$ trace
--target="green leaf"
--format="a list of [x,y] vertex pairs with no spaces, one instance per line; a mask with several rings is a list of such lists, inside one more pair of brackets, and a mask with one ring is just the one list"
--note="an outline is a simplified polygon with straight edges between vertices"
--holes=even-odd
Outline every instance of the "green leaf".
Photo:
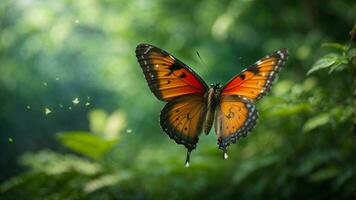
[[93,133],[97,134],[105,132],[106,122],[107,124],[108,114],[103,110],[97,109],[95,110],[94,110],[89,113],[90,129]]
[[70,149],[76,152],[84,155],[94,159],[99,159],[106,153],[116,144],[118,139],[117,137],[112,139],[105,139],[97,135],[87,132],[65,132],[58,135],[57,136],[58,140],[65,146]]
[[324,125],[329,122],[330,118],[330,114],[326,113],[322,113],[310,119],[304,124],[303,128],[303,132],[307,132],[312,130],[320,126]]
[[335,177],[339,175],[340,174],[340,170],[337,168],[333,166],[325,168],[324,168],[317,171],[310,176],[311,181],[312,181],[316,182],[321,181]]
[[347,57],[345,56],[340,56],[336,61],[330,68],[329,73],[330,74],[335,71],[340,71],[346,68],[348,63],[349,62]]
[[349,47],[350,46],[343,45],[339,43],[324,43],[320,46],[325,47],[327,47],[337,49],[343,51],[347,51]]
[[339,57],[339,55],[332,53],[333,54],[329,54],[318,60],[307,73],[307,75],[309,75],[314,72],[322,69],[330,67],[337,62],[337,60]]

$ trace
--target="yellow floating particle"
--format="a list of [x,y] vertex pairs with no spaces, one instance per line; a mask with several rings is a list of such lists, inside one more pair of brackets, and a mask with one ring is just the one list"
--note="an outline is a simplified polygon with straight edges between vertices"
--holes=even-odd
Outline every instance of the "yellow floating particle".
[[46,116],[47,115],[51,113],[52,111],[48,108],[46,106],[45,111]]
[[74,104],[78,104],[80,102],[78,97],[77,97],[72,101]]

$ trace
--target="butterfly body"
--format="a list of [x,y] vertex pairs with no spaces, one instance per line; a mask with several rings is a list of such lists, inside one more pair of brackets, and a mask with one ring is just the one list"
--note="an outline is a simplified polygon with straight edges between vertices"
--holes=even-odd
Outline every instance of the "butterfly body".
[[207,112],[204,124],[204,132],[207,136],[208,135],[212,127],[215,115],[215,110],[217,105],[218,105],[220,98],[220,93],[221,85],[219,84],[212,84],[206,95],[206,100]]
[[167,52],[155,46],[147,44],[141,44],[136,47],[136,56],[147,81],[149,87],[154,95],[161,101],[167,102],[160,114],[160,123],[161,127],[176,143],[184,145],[188,151],[186,164],[189,164],[190,151],[195,150],[201,131],[208,135],[213,125],[217,136],[218,145],[224,152],[224,158],[227,158],[226,149],[230,144],[247,135],[255,126],[258,115],[255,102],[267,94],[277,73],[285,62],[288,55],[288,51],[284,49],[275,52],[261,59],[238,74],[222,87],[221,84],[214,84],[209,87],[192,69],[176,58]]

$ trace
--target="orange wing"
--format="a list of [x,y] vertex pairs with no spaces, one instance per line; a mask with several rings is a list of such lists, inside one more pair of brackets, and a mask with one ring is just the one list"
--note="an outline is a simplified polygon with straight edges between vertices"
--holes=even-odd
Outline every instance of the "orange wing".
[[266,95],[269,91],[273,81],[276,75],[279,71],[281,67],[286,61],[288,56],[288,52],[286,49],[282,49],[271,54],[265,57],[258,61],[253,65],[249,67],[236,76],[227,83],[222,90],[222,96],[233,94],[240,95],[246,97],[251,100],[257,100],[261,98]]
[[139,63],[142,69],[148,84],[151,90],[158,99],[164,101],[170,101],[177,97],[189,94],[198,94],[202,96],[204,95],[208,87],[204,81],[190,68],[186,65],[173,56],[163,50],[151,45],[145,44],[141,44],[136,47],[136,56]]
[[185,95],[167,103],[161,112],[160,119],[160,124],[163,130],[168,134],[170,138],[175,139],[176,143],[185,145],[189,152],[195,148],[198,141],[198,137],[202,130],[202,126],[206,112],[206,107],[204,99],[201,95]]
[[252,130],[256,123],[258,117],[258,113],[255,106],[251,101],[244,97],[237,95],[226,95],[221,98],[220,103],[217,108],[215,123],[215,131],[217,135],[219,148],[225,151],[227,146],[231,143],[235,143],[241,136],[247,136],[248,132]]

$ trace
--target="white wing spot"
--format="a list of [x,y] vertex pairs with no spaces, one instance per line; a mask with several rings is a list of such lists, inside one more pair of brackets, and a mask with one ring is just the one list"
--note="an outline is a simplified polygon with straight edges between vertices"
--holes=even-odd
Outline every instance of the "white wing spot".
[[152,46],[148,46],[148,47],[144,53],[145,54],[147,54],[153,47]]
[[284,54],[280,51],[277,52],[280,56],[282,60],[284,58]]

